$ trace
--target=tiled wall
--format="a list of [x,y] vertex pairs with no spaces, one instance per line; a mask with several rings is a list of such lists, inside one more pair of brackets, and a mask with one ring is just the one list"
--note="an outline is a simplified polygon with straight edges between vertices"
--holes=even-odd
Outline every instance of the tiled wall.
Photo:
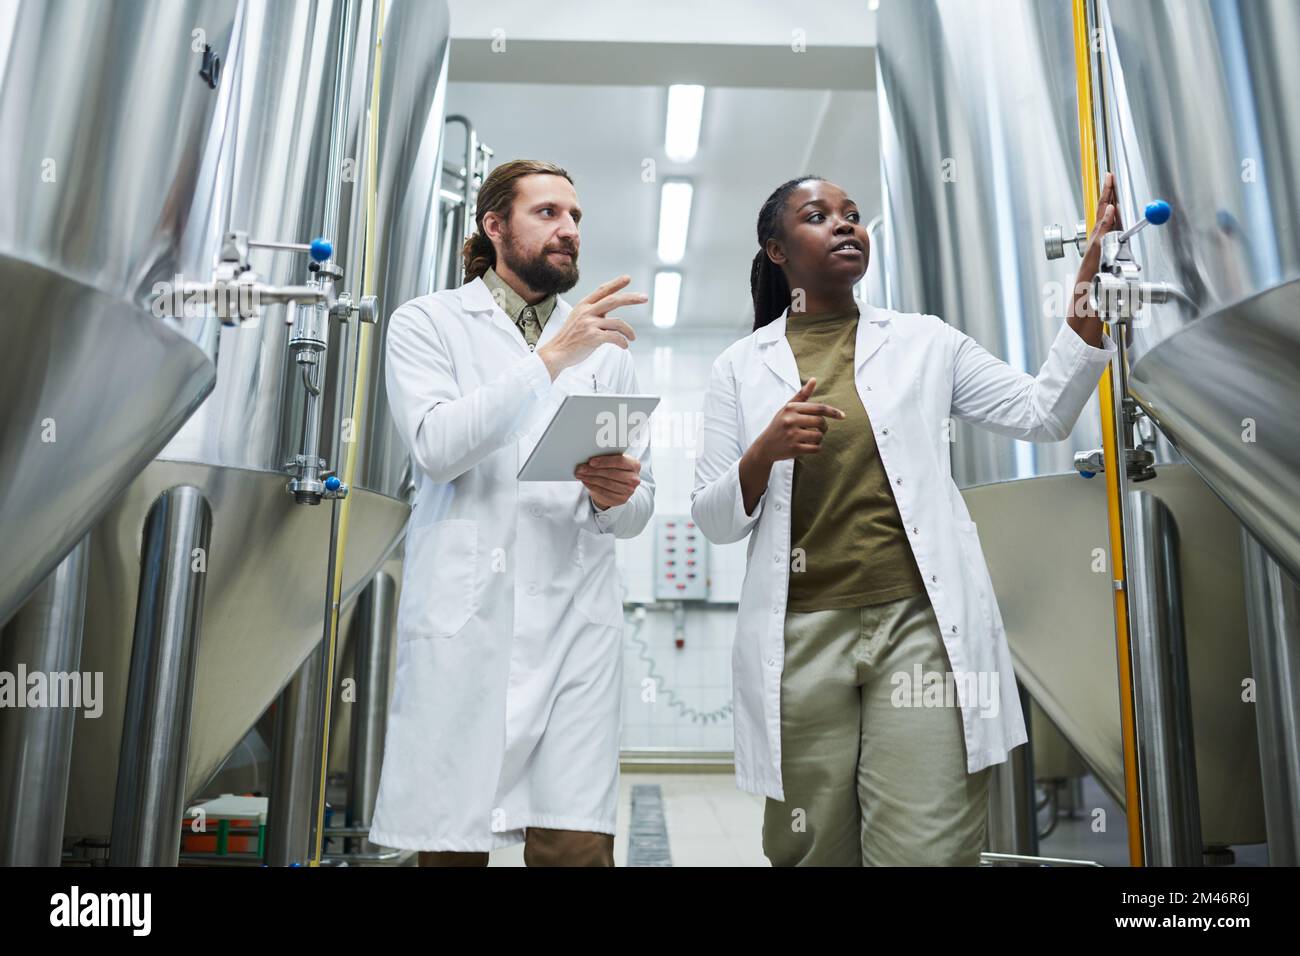
[[[687,603],[683,629],[684,647],[676,648],[672,610],[650,608],[638,615],[635,608],[653,601],[654,521],[638,538],[618,541],[618,555],[628,621],[625,637],[623,727],[623,749],[670,748],[731,751],[732,741],[730,661],[740,583],[743,577],[746,541],[721,547],[710,545],[711,601]],[[744,328],[731,333],[695,333],[654,332],[641,335],[633,348],[640,391],[662,396],[653,421],[652,467],[656,484],[656,515],[689,515],[700,420],[710,367],[724,348],[745,334]]]

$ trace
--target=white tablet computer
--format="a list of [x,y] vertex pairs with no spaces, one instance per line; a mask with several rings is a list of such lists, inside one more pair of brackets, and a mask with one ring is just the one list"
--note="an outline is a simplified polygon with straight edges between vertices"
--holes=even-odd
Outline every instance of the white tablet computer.
[[577,466],[595,456],[624,453],[630,448],[642,448],[649,439],[649,416],[660,400],[657,396],[597,393],[593,394],[571,394],[566,396],[516,476],[522,481],[577,481],[574,472]]

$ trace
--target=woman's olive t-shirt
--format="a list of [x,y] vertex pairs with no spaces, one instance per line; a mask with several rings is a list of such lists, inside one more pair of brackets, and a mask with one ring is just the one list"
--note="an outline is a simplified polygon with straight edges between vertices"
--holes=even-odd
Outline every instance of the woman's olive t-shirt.
[[855,345],[859,316],[856,309],[845,313],[788,314],[786,332],[802,382],[814,376],[818,382],[810,401],[826,403],[845,412],[845,419],[828,418],[821,452],[795,458],[791,515],[791,559],[787,610],[799,612],[879,604],[924,592],[924,584],[914,558],[875,441],[875,437],[855,384]]

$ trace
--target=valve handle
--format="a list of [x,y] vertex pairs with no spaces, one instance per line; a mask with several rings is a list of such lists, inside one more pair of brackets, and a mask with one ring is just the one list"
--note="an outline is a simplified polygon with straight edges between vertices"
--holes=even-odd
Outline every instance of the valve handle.
[[310,245],[310,255],[313,261],[320,262],[326,261],[332,257],[333,251],[333,247],[331,242],[323,237],[318,237],[313,239]]
[[1147,204],[1144,210],[1144,219],[1152,225],[1162,225],[1168,221],[1172,214],[1172,208],[1169,203],[1161,199],[1156,199]]
[[1144,209],[1144,217],[1122,234],[1119,238],[1120,243],[1125,242],[1148,225],[1162,225],[1168,221],[1172,214],[1172,206],[1166,201],[1157,199],[1148,203]]

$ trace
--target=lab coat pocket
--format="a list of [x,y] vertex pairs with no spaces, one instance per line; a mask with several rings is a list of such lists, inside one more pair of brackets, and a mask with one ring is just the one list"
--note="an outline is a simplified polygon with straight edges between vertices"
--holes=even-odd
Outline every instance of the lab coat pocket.
[[994,594],[991,580],[978,535],[976,522],[960,519],[956,519],[963,563],[966,567],[966,580],[975,593],[979,617],[986,630],[992,631]]
[[399,636],[402,640],[429,637],[452,637],[461,632],[479,607],[481,596],[477,550],[477,523],[471,520],[453,519],[408,529],[408,548],[401,606],[403,619],[399,624]]
[[614,391],[599,379],[595,372],[579,367],[571,367],[564,370],[556,379],[554,384],[557,389],[567,394],[592,394],[609,392]]
[[593,533],[579,528],[578,558],[581,574],[574,597],[574,605],[579,612],[594,623],[618,628],[623,623],[622,600],[615,560],[615,542],[613,534]]

